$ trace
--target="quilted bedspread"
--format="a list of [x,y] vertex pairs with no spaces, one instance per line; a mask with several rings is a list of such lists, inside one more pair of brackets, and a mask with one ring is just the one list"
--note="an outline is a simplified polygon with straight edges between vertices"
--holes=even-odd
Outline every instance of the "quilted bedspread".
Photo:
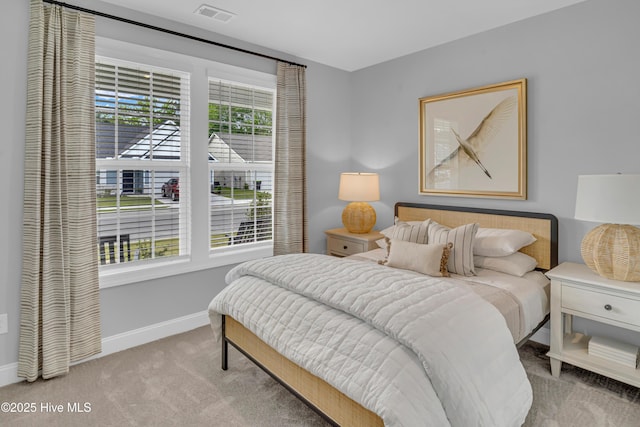
[[495,308],[473,292],[454,281],[409,274],[403,271],[369,263],[314,254],[295,254],[250,261],[235,267],[226,275],[228,286],[214,298],[209,307],[211,323],[217,339],[221,334],[221,314],[230,315],[287,358],[326,381],[360,404],[378,414],[387,426],[518,426],[524,422],[532,401],[532,391],[504,319]]

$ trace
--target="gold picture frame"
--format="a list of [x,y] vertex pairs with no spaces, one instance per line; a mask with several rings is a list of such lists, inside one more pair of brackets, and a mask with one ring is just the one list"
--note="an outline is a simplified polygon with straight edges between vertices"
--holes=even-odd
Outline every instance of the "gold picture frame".
[[527,196],[526,79],[520,79],[457,92],[420,98],[419,102],[420,128],[419,154],[420,162],[419,193],[426,195],[434,195],[468,197],[504,198],[525,200]]

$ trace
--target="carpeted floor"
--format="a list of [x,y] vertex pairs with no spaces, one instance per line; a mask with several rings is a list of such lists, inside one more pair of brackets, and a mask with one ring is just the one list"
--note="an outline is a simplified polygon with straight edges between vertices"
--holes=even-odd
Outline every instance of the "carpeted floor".
[[520,349],[520,356],[526,370],[534,392],[533,406],[524,425],[529,426],[561,427],[640,427],[640,389],[568,364],[563,363],[560,378],[553,378],[550,373],[549,358],[545,355],[549,348],[530,341]]
[[[35,411],[28,413],[0,413],[0,426],[290,426],[324,426],[328,424],[235,350],[230,348],[230,366],[227,372],[220,371],[219,344],[214,342],[209,327],[202,328],[74,366],[67,376],[32,384],[20,383],[0,388],[0,402],[10,402]],[[545,346],[529,343],[519,350],[534,390],[534,404],[525,426],[589,427],[594,426],[640,426],[640,389],[611,380],[565,364],[559,379],[551,378]]]

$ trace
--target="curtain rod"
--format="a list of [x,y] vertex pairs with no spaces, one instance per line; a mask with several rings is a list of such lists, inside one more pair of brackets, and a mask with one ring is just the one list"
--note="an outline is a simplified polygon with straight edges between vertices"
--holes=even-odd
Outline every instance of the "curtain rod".
[[209,44],[228,49],[268,59],[283,62],[292,65],[307,68],[306,65],[296,63],[291,61],[233,46],[217,42],[194,36],[163,28],[117,16],[112,15],[97,11],[66,3],[53,0],[42,0],[43,2],[94,15],[118,21],[158,31],[192,40]]

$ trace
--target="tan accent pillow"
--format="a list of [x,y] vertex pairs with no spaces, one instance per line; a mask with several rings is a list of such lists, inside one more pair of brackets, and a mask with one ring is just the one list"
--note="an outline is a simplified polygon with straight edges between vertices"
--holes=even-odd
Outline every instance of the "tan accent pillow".
[[440,277],[448,277],[447,263],[452,244],[421,244],[394,239],[390,239],[388,243],[388,256],[386,261],[382,263],[390,267],[398,268],[415,271],[426,275]]
[[413,221],[407,222],[396,219],[395,225],[382,231],[382,234],[389,238],[411,242],[425,244],[428,242],[428,228],[431,221],[430,219],[422,221]]
[[449,272],[462,275],[471,276],[476,274],[474,265],[473,252],[475,236],[479,226],[477,223],[464,225],[451,229],[436,222],[432,221],[429,226],[428,239],[429,243],[453,243],[453,247],[448,262],[448,268]]

